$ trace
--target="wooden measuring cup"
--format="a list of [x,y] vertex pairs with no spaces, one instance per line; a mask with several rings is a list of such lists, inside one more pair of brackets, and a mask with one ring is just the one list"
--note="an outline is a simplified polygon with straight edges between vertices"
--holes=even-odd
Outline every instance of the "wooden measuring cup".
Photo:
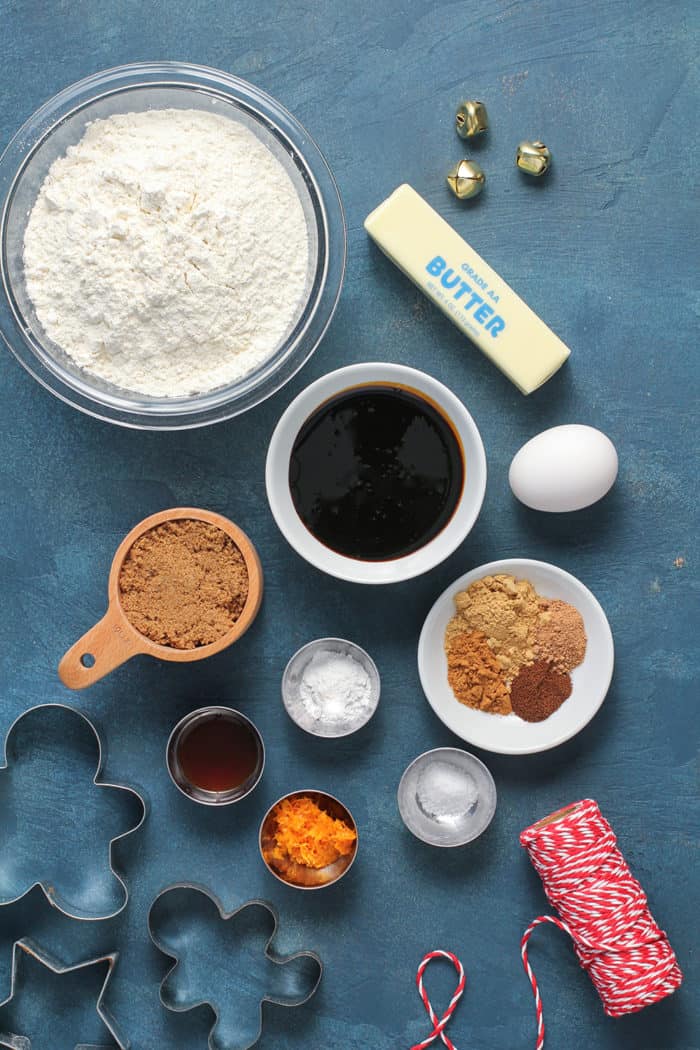
[[[110,571],[108,587],[108,610],[104,617],[70,648],[61,659],[58,669],[60,679],[69,689],[81,689],[95,683],[134,655],[145,654],[167,661],[186,662],[204,659],[225,649],[243,635],[259,611],[263,592],[262,568],[256,551],[248,537],[233,523],[219,514],[195,508],[175,508],[149,516],[131,530],[117,548]],[[119,590],[119,576],[124,559],[135,541],[148,531],[165,522],[182,519],[196,519],[218,527],[232,539],[244,558],[249,580],[247,599],[240,615],[229,631],[214,642],[191,649],[179,649],[155,643],[138,631],[128,619],[121,605]]]

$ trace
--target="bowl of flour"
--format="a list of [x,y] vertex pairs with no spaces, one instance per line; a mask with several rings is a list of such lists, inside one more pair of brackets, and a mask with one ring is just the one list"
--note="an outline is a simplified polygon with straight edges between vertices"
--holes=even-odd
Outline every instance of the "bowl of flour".
[[338,302],[345,264],[345,222],[335,181],[318,147],[292,115],[253,85],[222,72],[177,62],[126,66],[100,73],[69,87],[39,109],[16,135],[0,160],[2,301],[0,305],[0,333],[17,358],[44,386],[75,407],[111,422],[147,429],[174,429],[204,425],[234,416],[271,395],[297,372],[321,340]]

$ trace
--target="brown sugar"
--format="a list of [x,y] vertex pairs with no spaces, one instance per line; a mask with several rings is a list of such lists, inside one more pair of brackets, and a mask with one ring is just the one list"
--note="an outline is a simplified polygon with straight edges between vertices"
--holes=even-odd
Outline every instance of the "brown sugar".
[[119,576],[120,603],[128,619],[139,632],[158,644],[179,649],[192,649],[215,642],[228,632],[239,618],[246,602],[249,584],[247,568],[242,554],[232,539],[219,527],[197,519],[177,519],[156,526],[137,539],[126,555]]
[[573,606],[561,600],[542,599],[540,616],[535,636],[535,642],[538,655],[550,661],[558,669],[566,674],[582,663],[586,652],[587,640],[583,619],[579,611]]
[[508,715],[512,710],[509,692],[504,672],[483,631],[473,630],[451,633],[446,639],[446,652],[448,664],[448,681],[457,700],[467,706],[497,714]]

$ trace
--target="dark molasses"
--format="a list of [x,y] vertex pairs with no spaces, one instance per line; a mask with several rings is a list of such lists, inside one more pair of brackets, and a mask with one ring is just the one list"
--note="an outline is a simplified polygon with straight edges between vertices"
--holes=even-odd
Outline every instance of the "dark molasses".
[[389,560],[407,555],[429,543],[448,523],[462,494],[465,470],[461,443],[451,423],[434,404],[414,390],[399,386],[379,384],[347,389],[321,405],[303,424],[295,441],[290,459],[289,482],[293,503],[303,523],[320,542],[344,556],[367,561]]

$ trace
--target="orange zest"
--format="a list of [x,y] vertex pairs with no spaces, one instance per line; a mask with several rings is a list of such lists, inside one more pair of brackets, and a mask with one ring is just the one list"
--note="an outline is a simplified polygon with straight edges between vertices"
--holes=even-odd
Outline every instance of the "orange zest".
[[275,844],[268,859],[280,861],[291,860],[296,863],[316,869],[322,868],[351,853],[357,837],[356,831],[341,820],[332,817],[318,806],[312,799],[302,796],[281,801],[275,812],[276,830],[274,838]]

